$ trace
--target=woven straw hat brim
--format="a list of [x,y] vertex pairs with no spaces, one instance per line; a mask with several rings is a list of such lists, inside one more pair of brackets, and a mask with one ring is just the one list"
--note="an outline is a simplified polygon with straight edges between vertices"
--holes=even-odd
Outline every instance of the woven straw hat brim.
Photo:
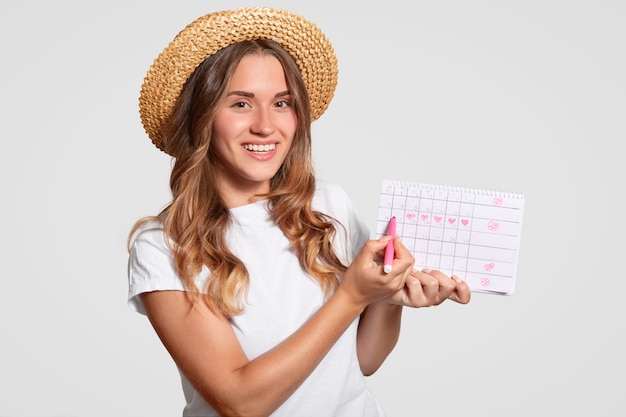
[[269,39],[276,41],[293,57],[299,68],[310,99],[312,120],[318,119],[328,107],[334,95],[338,77],[337,59],[333,47],[322,31],[314,24],[302,17],[288,11],[271,8],[250,8],[222,11],[208,14],[197,19],[184,28],[157,57],[148,71],[142,86],[139,99],[140,117],[145,130],[152,142],[160,149],[167,152],[161,145],[163,127],[168,120],[185,83],[194,70],[208,57],[231,44],[246,40]]

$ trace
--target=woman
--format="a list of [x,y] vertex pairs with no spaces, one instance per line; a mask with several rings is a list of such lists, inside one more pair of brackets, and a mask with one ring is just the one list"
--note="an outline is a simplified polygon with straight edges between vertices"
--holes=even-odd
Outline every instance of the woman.
[[315,179],[312,166],[310,123],[327,109],[337,81],[336,59],[330,43],[316,26],[291,12],[265,8],[249,8],[205,15],[182,30],[151,66],[139,97],[142,122],[155,145],[175,158],[171,176],[172,201],[158,216],[139,220],[129,237],[129,306],[147,315],[181,373],[186,402],[184,416],[244,415],[273,416],[384,416],[384,412],[365,385],[364,376],[375,372],[395,346],[399,334],[402,306],[420,307],[437,305],[449,298],[462,303],[470,302],[470,290],[464,282],[435,271],[413,271],[413,255],[395,238],[393,270],[387,275],[378,260],[389,239],[369,240],[369,232],[341,187]]

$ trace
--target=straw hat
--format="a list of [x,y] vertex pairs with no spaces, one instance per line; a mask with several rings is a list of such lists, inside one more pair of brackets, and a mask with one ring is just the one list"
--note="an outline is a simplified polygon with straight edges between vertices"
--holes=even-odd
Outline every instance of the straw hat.
[[277,41],[295,60],[299,68],[310,99],[312,120],[319,118],[328,107],[335,91],[338,76],[337,61],[332,45],[319,28],[312,23],[300,16],[287,11],[270,8],[242,8],[237,10],[222,11],[208,14],[197,19],[184,28],[158,56],[149,69],[143,83],[139,99],[140,117],[147,134],[155,145],[160,149],[167,152],[161,145],[163,126],[168,120],[185,83],[194,70],[208,57],[231,44],[245,40],[270,39]]

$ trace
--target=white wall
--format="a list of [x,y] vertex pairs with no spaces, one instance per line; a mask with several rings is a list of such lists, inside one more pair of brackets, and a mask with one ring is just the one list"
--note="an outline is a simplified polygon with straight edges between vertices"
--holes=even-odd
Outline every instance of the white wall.
[[[290,8],[318,24],[333,42],[340,62],[340,84],[329,110],[314,126],[317,175],[340,182],[353,197],[366,221],[374,228],[380,182],[385,177],[435,183],[486,187],[525,192],[526,206],[517,290],[511,298],[476,293],[468,306],[445,304],[437,308],[405,311],[401,342],[381,370],[368,381],[390,416],[428,416],[624,415],[625,329],[624,227],[626,59],[624,52],[626,7],[621,1],[387,1],[367,6],[368,2],[311,1],[306,4],[268,0],[262,4]],[[183,401],[176,370],[146,319],[126,308],[126,234],[136,218],[155,213],[167,203],[170,161],[149,142],[138,119],[137,98],[141,82],[152,60],[181,28],[205,12],[247,5],[241,1],[128,1],[86,2],[66,1],[25,1],[2,5],[0,13],[0,91],[2,139],[0,154],[1,215],[0,222],[0,416],[179,416]]]

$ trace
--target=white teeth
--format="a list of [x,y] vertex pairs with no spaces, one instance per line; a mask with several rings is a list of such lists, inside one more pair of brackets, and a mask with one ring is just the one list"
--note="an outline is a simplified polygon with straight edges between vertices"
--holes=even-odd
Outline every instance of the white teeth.
[[249,151],[262,153],[269,152],[275,149],[275,144],[267,144],[263,145],[253,144],[245,144],[244,143],[243,148]]

